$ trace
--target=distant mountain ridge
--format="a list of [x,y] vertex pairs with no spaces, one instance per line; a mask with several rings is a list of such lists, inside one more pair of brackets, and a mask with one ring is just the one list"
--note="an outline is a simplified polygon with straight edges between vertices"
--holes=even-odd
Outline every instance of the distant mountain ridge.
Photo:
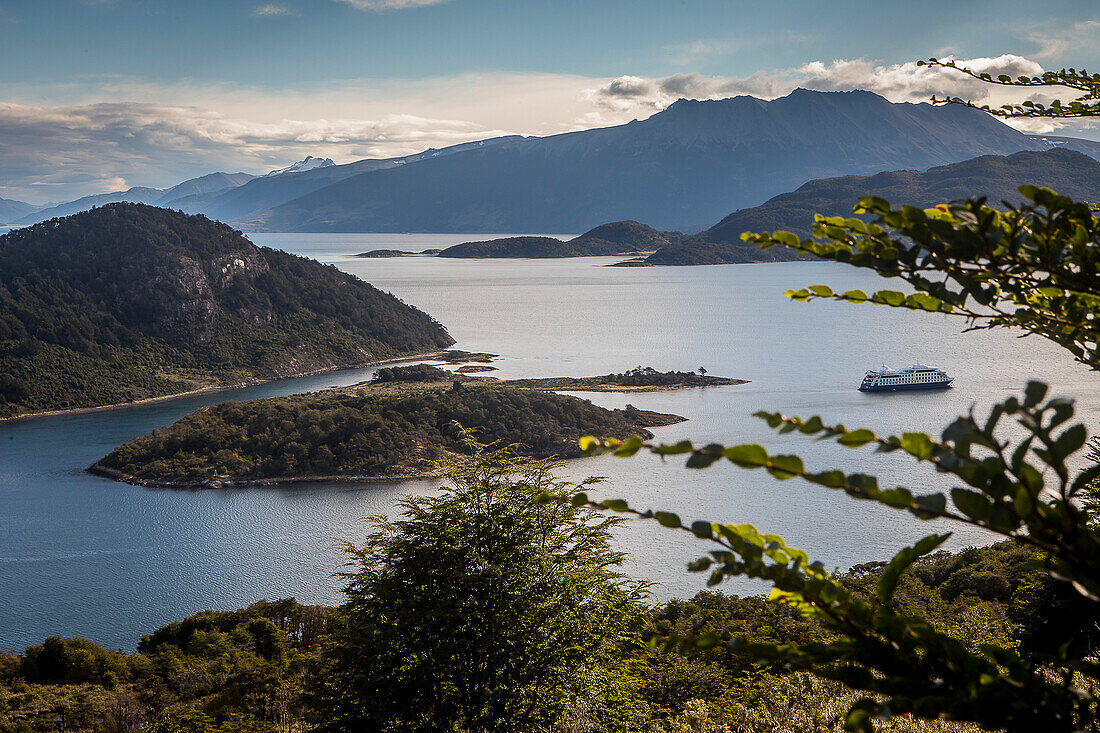
[[234,220],[245,230],[339,232],[584,231],[603,221],[636,220],[662,230],[695,231],[734,209],[754,205],[812,179],[901,168],[923,169],[988,154],[1004,154],[1049,147],[981,112],[956,105],[894,104],[871,92],[820,92],[800,90],[770,102],[746,96],[712,101],[681,100],[643,121],[540,138],[525,138],[353,176],[263,212]]
[[34,212],[40,208],[31,204],[16,200],[0,198],[0,224],[4,224],[15,221]]
[[443,326],[424,313],[346,273],[311,260],[252,244],[229,226],[201,217],[140,204],[117,203],[0,235],[0,417],[57,409],[92,407],[262,379],[283,377],[437,350],[453,343]]
[[469,150],[482,148],[522,138],[517,135],[461,144],[437,150],[432,148],[413,155],[386,159],[366,159],[346,164],[315,168],[308,171],[258,178],[240,187],[198,200],[180,200],[180,208],[189,213],[202,213],[212,218],[224,221],[232,221],[267,210],[359,174],[401,166],[420,161],[442,157]]
[[181,210],[191,214],[204,214],[211,218],[227,221],[268,209],[353,175],[439,157],[466,150],[479,148],[523,137],[511,136],[460,144],[441,149],[430,148],[417,154],[387,159],[366,159],[336,166],[330,158],[320,159],[312,156],[264,175],[214,173],[191,179],[166,189],[134,187],[127,190],[92,195],[46,207],[36,207],[26,203],[27,210],[0,222],[23,226],[57,217],[66,216],[110,203],[142,203]]
[[1025,151],[1006,156],[989,155],[924,171],[891,171],[868,176],[847,176],[810,181],[794,191],[776,196],[761,205],[733,212],[715,225],[675,246],[659,250],[646,259],[647,264],[668,265],[717,264],[793,258],[791,253],[780,246],[764,251],[739,239],[743,232],[792,231],[804,237],[809,235],[814,214],[851,216],[853,207],[861,196],[875,195],[897,204],[908,204],[924,208],[965,198],[987,197],[991,206],[1001,206],[1003,200],[1015,205],[1023,200],[1017,189],[1024,184],[1046,186],[1078,200],[1100,200],[1100,161],[1070,149],[1058,148],[1044,151]]
[[69,216],[95,207],[113,203],[137,203],[176,208],[177,203],[196,196],[208,195],[243,185],[257,176],[245,173],[232,173],[216,172],[187,180],[169,188],[163,189],[144,187],[133,187],[125,191],[113,192],[88,196],[42,209],[36,209],[12,222],[21,225],[28,225],[53,218]]
[[317,158],[313,156],[307,156],[306,158],[283,168],[274,169],[261,177],[269,177],[307,171],[319,168],[331,167],[335,165],[331,158]]
[[1087,155],[1095,159],[1100,160],[1100,141],[1072,137],[1049,135],[1031,135],[1030,137],[1051,147],[1073,150]]

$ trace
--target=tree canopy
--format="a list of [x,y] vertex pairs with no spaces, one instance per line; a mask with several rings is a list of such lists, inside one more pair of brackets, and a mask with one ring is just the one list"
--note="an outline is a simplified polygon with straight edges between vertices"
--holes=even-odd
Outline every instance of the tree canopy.
[[564,488],[551,475],[552,463],[510,456],[508,449],[477,448],[475,460],[451,474],[452,486],[437,497],[403,499],[397,520],[375,519],[375,530],[360,547],[350,547],[352,568],[346,575],[345,624],[336,631],[312,686],[313,721],[319,731],[447,731],[517,733],[547,731],[571,702],[590,699],[606,682],[607,667],[616,661],[638,614],[641,587],[617,572],[622,555],[610,549],[610,529],[618,520],[565,504],[535,504],[535,495]]

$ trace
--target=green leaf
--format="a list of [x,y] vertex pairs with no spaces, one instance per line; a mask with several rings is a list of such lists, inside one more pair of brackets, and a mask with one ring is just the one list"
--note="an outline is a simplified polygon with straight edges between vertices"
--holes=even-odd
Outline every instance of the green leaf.
[[820,297],[828,297],[833,295],[833,291],[832,288],[826,285],[811,285],[808,289],[814,294]]
[[693,640],[696,647],[700,649],[708,649],[717,645],[719,638],[714,632],[709,632],[697,637]]
[[643,444],[643,439],[639,436],[635,435],[628,438],[622,442],[618,449],[614,451],[614,455],[620,457],[630,457],[636,454]]
[[966,516],[976,521],[984,521],[989,518],[992,508],[992,501],[982,494],[964,488],[956,488],[951,491],[952,501],[957,509]]
[[658,523],[667,528],[681,528],[681,521],[679,515],[669,512],[659,511],[654,513],[654,517]]
[[926,536],[911,547],[904,548],[894,556],[883,570],[876,587],[876,596],[881,604],[888,604],[893,595],[901,575],[918,558],[931,552],[941,545],[951,534],[939,534]]
[[713,536],[713,528],[712,523],[702,520],[697,520],[691,524],[691,530],[695,536],[701,539],[711,539]]
[[606,509],[617,512],[625,512],[629,510],[629,505],[627,501],[623,499],[609,499],[601,502],[601,505]]
[[689,563],[687,567],[690,572],[700,572],[709,569],[713,563],[713,559],[703,556]]
[[1024,406],[1028,408],[1037,406],[1043,399],[1048,391],[1048,387],[1045,383],[1037,381],[1029,381],[1024,389],[1025,397]]
[[789,290],[785,292],[786,296],[796,301],[805,301],[809,299],[811,294],[807,289],[801,289],[799,290]]
[[1030,516],[1034,510],[1035,506],[1034,500],[1026,487],[1022,485],[1018,486],[1013,498],[1013,504],[1017,514],[1022,518],[1026,518]]
[[795,455],[777,455],[771,457],[770,464],[767,470],[773,476],[781,480],[789,479],[804,472],[804,467],[801,458]]
[[1065,431],[1055,440],[1053,448],[1059,459],[1063,459],[1080,449],[1085,443],[1087,439],[1087,431],[1084,425],[1079,424],[1069,428]]
[[857,429],[840,436],[837,442],[842,445],[848,447],[859,447],[871,441],[875,440],[876,436],[870,429]]
[[907,508],[911,506],[913,502],[913,498],[910,491],[902,487],[880,491],[874,498],[881,503],[896,508]]
[[846,476],[842,471],[836,470],[832,470],[806,476],[807,480],[825,487],[837,489],[844,488],[847,484]]
[[674,455],[693,452],[693,443],[689,440],[683,440],[673,444],[663,444],[655,448],[654,452],[659,455]]
[[917,497],[913,502],[917,507],[911,511],[919,517],[926,519],[935,516],[942,515],[946,510],[946,497],[942,494],[930,494]]
[[872,296],[875,302],[895,307],[900,306],[905,303],[905,296],[902,292],[890,290],[882,290],[877,292]]
[[800,241],[798,236],[791,232],[787,231],[776,231],[771,234],[771,238],[782,245],[790,247],[797,247]]
[[756,468],[766,465],[768,459],[768,455],[766,451],[762,446],[754,444],[743,444],[745,445],[730,446],[723,451],[723,455],[737,466],[744,468]]
[[901,441],[901,446],[906,452],[920,460],[926,460],[932,457],[935,447],[934,443],[930,437],[926,433],[910,432],[902,434]]
[[689,457],[685,464],[687,468],[700,469],[707,468],[715,462],[722,456],[721,452],[716,452],[708,451],[704,448],[694,452]]

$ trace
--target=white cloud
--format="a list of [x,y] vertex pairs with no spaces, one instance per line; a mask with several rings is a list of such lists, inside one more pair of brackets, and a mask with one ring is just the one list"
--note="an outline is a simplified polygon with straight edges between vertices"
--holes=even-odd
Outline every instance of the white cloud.
[[[1049,89],[1022,95],[1021,90],[987,84],[954,70],[919,66],[914,62],[898,64],[879,64],[863,58],[827,62],[814,61],[795,68],[743,77],[705,76],[697,73],[679,74],[658,78],[623,76],[586,92],[586,98],[601,110],[589,119],[616,118],[626,114],[645,115],[664,108],[678,98],[713,99],[746,94],[768,99],[784,95],[799,87],[825,91],[864,89],[875,92],[895,102],[928,102],[933,95],[958,97],[993,106],[1029,99],[1048,102],[1057,96],[1067,100],[1066,90]],[[995,57],[958,59],[957,63],[980,73],[1007,74],[1013,77],[1040,74],[1044,68],[1035,61],[1012,53]],[[1060,128],[1060,123],[1049,120],[1019,120],[1011,123],[1022,129],[1035,132],[1049,132]]]
[[386,11],[397,10],[441,4],[451,0],[334,0],[337,2],[343,2],[360,10],[375,11]]
[[1054,28],[1030,31],[1025,35],[1026,39],[1035,44],[1038,48],[1032,55],[1039,59],[1061,62],[1068,60],[1073,55],[1080,57],[1084,51],[1092,51],[1100,38],[1100,20],[1087,20],[1078,22],[1068,27],[1062,26]]
[[299,15],[298,11],[289,6],[274,4],[265,4],[255,7],[252,14],[259,17],[295,17]]
[[262,172],[310,154],[344,152],[343,159],[383,156],[397,149],[409,152],[498,135],[503,132],[458,120],[427,119],[410,115],[391,115],[372,120],[282,120],[269,123],[232,119],[203,108],[136,103],[113,103],[51,108],[0,104],[0,168],[3,172],[0,196],[34,201],[55,200],[126,188],[128,180],[156,187],[170,185],[186,177],[216,170]]

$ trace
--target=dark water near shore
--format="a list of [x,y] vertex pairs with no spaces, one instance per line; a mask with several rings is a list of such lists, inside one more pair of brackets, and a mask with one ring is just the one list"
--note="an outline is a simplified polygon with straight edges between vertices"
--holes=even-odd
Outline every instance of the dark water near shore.
[[[781,295],[786,288],[822,282],[839,287],[882,287],[876,277],[840,266],[806,263],[690,268],[604,268],[604,258],[549,261],[472,261],[429,258],[357,259],[348,255],[375,248],[426,249],[471,238],[459,235],[253,235],[254,241],[331,262],[425,310],[446,324],[463,349],[499,352],[499,377],[584,376],[648,365],[664,370],[706,367],[710,373],[753,380],[739,387],[628,395],[583,395],[609,408],[630,404],[690,417],[690,421],[655,431],[661,439],[765,443],[770,449],[797,451],[814,467],[858,468],[911,487],[940,485],[942,478],[900,459],[773,434],[750,414],[761,407],[889,430],[938,430],[958,412],[1000,399],[1032,377],[1043,377],[1059,393],[1078,397],[1080,418],[1092,426],[1100,409],[1100,379],[1045,342],[1004,332],[960,333],[963,323],[945,317],[834,303],[792,304]],[[83,473],[84,468],[119,443],[172,421],[206,403],[295,393],[363,381],[372,369],[341,372],[116,411],[45,418],[0,425],[0,648],[22,647],[51,634],[82,635],[110,646],[132,648],[141,634],[166,621],[208,608],[235,608],[255,600],[293,595],[306,602],[337,603],[342,543],[362,538],[365,517],[388,512],[401,493],[432,491],[438,482],[318,486],[239,491],[169,492],[130,487]],[[753,522],[837,568],[890,555],[898,546],[941,528],[822,489],[721,465],[703,472],[644,456],[629,460],[602,458],[571,462],[565,476],[607,475],[601,495],[627,497],[635,504],[679,511],[684,517]],[[649,523],[633,522],[620,533],[630,572],[654,582],[657,597],[688,596],[702,587],[704,578],[683,572],[683,562],[703,549]],[[884,362],[900,367],[920,360],[945,369],[959,379],[951,391],[867,396],[854,390],[864,370]],[[985,543],[988,537],[959,530],[950,546]],[[729,592],[757,592],[757,586],[727,585]]]

